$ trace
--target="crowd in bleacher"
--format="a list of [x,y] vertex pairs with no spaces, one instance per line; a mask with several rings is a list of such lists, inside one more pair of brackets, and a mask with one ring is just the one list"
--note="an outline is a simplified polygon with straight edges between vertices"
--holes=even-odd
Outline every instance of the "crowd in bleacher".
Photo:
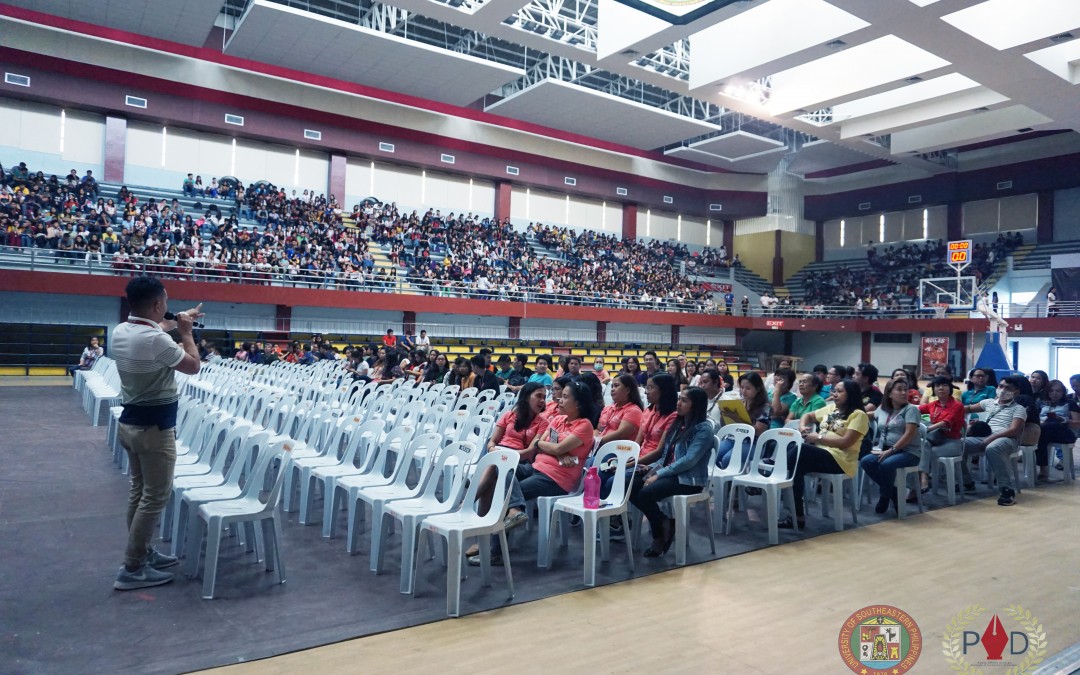
[[[862,268],[835,267],[808,275],[804,283],[804,294],[799,303],[804,306],[847,307],[863,312],[882,310],[898,311],[905,302],[917,300],[920,278],[955,276],[956,272],[946,261],[947,246],[943,240],[927,240],[923,245],[907,244],[879,247],[870,246],[867,251],[868,267]],[[994,268],[1024,242],[1019,232],[1009,234],[1002,234],[992,243],[978,243],[972,248],[971,265],[962,271],[965,276],[974,276],[979,284],[993,274]]]

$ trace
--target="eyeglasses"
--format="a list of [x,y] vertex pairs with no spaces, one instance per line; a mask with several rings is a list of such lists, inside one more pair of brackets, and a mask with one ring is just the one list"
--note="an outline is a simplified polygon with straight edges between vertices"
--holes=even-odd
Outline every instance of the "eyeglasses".
[[975,373],[971,375],[974,379],[976,377],[981,378],[985,378],[988,376],[984,373]]

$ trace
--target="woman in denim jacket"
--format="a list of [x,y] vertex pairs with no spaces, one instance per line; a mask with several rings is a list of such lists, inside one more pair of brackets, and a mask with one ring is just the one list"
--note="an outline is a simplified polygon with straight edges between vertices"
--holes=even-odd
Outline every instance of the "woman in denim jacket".
[[645,479],[642,487],[631,495],[630,500],[648,519],[654,540],[645,553],[645,557],[658,557],[667,552],[674,538],[675,529],[674,520],[666,517],[658,506],[660,501],[671,496],[700,493],[709,482],[708,464],[714,441],[712,424],[706,419],[708,396],[702,388],[690,387],[679,394],[676,410],[677,418],[665,435],[661,467]]

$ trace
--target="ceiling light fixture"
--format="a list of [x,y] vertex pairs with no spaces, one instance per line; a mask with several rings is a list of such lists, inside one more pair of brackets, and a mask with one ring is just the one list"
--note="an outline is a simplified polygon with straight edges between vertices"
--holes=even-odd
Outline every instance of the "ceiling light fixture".
[[1075,39],[1076,36],[1070,32],[1067,32],[1059,34],[1050,37],[1049,39],[1051,42],[1056,44],[1066,42]]

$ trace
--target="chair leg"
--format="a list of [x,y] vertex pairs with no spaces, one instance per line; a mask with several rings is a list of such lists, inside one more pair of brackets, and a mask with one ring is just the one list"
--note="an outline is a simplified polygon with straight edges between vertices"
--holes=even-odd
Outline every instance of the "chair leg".
[[289,466],[283,469],[287,471],[282,488],[282,511],[286,513],[294,511],[293,504],[294,478],[294,472],[299,470],[294,466]]
[[505,530],[500,530],[499,534],[500,538],[500,543],[503,553],[503,562],[509,595],[510,601],[515,597],[515,593],[513,579],[511,563]]
[[384,517],[382,505],[382,501],[376,500],[371,503],[372,514],[369,570],[376,574],[378,570],[378,561],[382,554],[382,545],[384,538],[389,534],[389,528],[384,528]]
[[364,517],[364,508],[363,504],[358,497],[358,490],[354,489],[350,489],[346,498],[348,505],[348,522],[347,551],[352,555],[358,554],[359,540],[359,536],[362,531],[362,525]]
[[626,546],[628,559],[630,570],[633,574],[635,570],[634,554],[629,519],[626,510],[624,510],[621,515],[624,534],[624,542]]
[[450,617],[460,617],[460,599],[462,564],[462,557],[461,552],[462,544],[460,536],[456,533],[447,533],[448,550],[447,581],[447,612]]
[[686,564],[687,547],[688,539],[688,503],[686,498],[680,495],[672,498],[672,506],[675,517],[675,551],[676,565],[682,566]]
[[537,500],[538,510],[538,528],[537,567],[542,568],[549,567],[551,558],[550,546],[548,546],[551,533],[552,508],[540,508],[540,500]]
[[338,516],[340,505],[340,501],[336,485],[336,480],[332,477],[323,478],[323,486],[322,488],[324,497],[323,510],[323,525],[322,536],[325,538],[332,538],[334,532],[337,524]]
[[[829,484],[832,495],[833,507],[834,528],[837,532],[844,530],[843,495],[843,481],[830,479],[821,481],[825,484]],[[826,500],[823,494],[823,502]]]
[[705,506],[707,515],[709,528],[708,529],[710,541],[710,548],[712,555],[716,554],[714,518],[713,508],[711,503],[706,502]]
[[205,530],[202,521],[197,515],[197,506],[191,505],[189,509],[187,526],[185,563],[184,574],[190,579],[196,579],[199,572],[202,540]]
[[271,555],[267,552],[267,571],[272,571],[276,569],[278,573],[278,584],[284,584],[286,580],[286,575],[284,562],[282,552],[282,529],[280,519],[276,513],[272,518],[268,519],[272,525],[271,530],[273,538],[273,562],[271,567]]
[[[777,493],[775,489],[770,487],[765,490],[767,503],[767,514],[769,533],[769,541],[771,545],[776,545],[779,543],[778,532],[778,514]],[[792,514],[793,522],[795,518],[794,513]]]
[[[399,587],[400,594],[411,594],[415,579],[415,561],[418,543],[419,530],[413,517],[407,516],[402,518],[402,541],[401,564]],[[381,569],[382,562],[380,558],[379,564]]]
[[591,587],[595,586],[596,580],[596,560],[597,536],[598,530],[597,525],[598,521],[596,511],[589,509],[582,514],[582,529],[584,544],[584,582],[586,586]]
[[312,477],[309,469],[301,469],[300,486],[299,509],[298,523],[302,525],[310,524],[309,518],[314,497],[314,490],[311,489]]
[[186,502],[181,496],[177,501],[172,517],[171,530],[171,546],[170,553],[175,556],[182,550],[182,543],[181,538],[184,534],[181,524],[184,522],[188,510]]
[[204,600],[213,599],[222,531],[221,519],[213,518],[207,524],[207,534],[206,559],[204,573],[202,596]]
[[[728,482],[722,480],[717,483],[712,491],[712,499],[709,506],[710,510],[710,522],[712,526],[712,533],[717,534],[722,533],[724,517],[724,511],[725,499],[728,488]],[[719,511],[719,517],[716,516]]]

